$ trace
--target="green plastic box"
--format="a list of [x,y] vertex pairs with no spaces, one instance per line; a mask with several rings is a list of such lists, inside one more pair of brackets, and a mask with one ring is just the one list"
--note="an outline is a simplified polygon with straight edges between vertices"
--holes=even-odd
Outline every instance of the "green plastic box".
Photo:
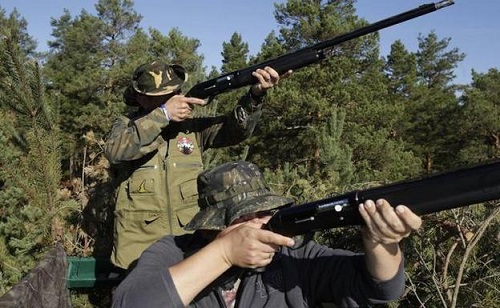
[[69,289],[80,288],[94,288],[98,286],[108,286],[117,285],[123,278],[123,272],[119,271],[110,263],[109,258],[83,257],[76,257],[70,256],[66,258],[68,263],[67,280],[67,286]]

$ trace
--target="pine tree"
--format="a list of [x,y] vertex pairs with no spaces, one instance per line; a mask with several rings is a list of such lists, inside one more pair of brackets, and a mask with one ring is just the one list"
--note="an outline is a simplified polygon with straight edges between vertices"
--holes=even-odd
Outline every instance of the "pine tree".
[[1,77],[0,100],[4,103],[0,110],[0,135],[2,147],[0,154],[0,178],[2,182],[0,193],[0,201],[2,212],[0,223],[0,254],[2,271],[1,290],[15,283],[32,268],[37,260],[56,242],[64,242],[64,219],[70,209],[75,209],[75,202],[62,202],[59,193],[59,185],[61,177],[60,157],[61,155],[58,110],[54,100],[45,94],[45,87],[38,63],[27,59],[17,42],[11,37],[6,37],[0,43],[2,70],[6,74]]
[[222,46],[224,51],[221,54],[223,57],[221,69],[223,74],[225,73],[244,68],[247,66],[247,57],[249,52],[248,43],[243,42],[241,35],[237,33],[233,33],[229,42],[224,42]]
[[27,33],[27,26],[28,24],[25,18],[22,18],[17,10],[15,9],[10,13],[8,17],[6,16],[6,12],[0,5],[0,36],[5,38],[8,37],[18,42],[19,47],[26,55],[30,55],[34,56],[37,45],[36,41]]
[[405,108],[406,119],[401,122],[405,124],[404,135],[409,147],[423,162],[423,170],[427,173],[445,170],[451,166],[455,154],[452,146],[457,140],[453,137],[455,130],[455,119],[457,121],[458,101],[455,95],[456,86],[451,83],[454,77],[453,71],[464,56],[457,48],[448,49],[450,39],[439,40],[436,34],[432,32],[426,36],[419,36],[419,49],[416,53],[417,69],[417,76],[416,85],[409,93],[410,99]]
[[386,74],[389,81],[389,89],[390,93],[400,96],[401,99],[408,99],[416,85],[417,73],[416,55],[409,52],[401,41],[397,40],[391,45],[391,49],[386,61],[385,68]]
[[92,130],[98,138],[104,137],[111,125],[110,120],[125,111],[122,101],[123,89],[128,83],[130,73],[140,61],[126,55],[128,38],[135,32],[141,17],[132,9],[132,1],[126,0],[101,0],[96,5],[97,17],[85,11],[73,18],[67,10],[60,18],[51,20],[54,40],[49,42],[50,51],[47,56],[44,73],[50,80],[50,92],[59,95],[61,107],[61,124],[64,130],[65,163],[68,167],[70,174],[81,168],[82,159],[80,150],[85,142],[82,136]]
[[[386,81],[382,73],[384,64],[379,57],[377,35],[369,35],[335,47],[327,52],[330,57],[317,64],[300,69],[276,88],[264,110],[265,124],[255,148],[259,155],[256,159],[261,160],[265,166],[277,166],[289,162],[293,164],[305,165],[311,174],[317,173],[319,178],[326,165],[349,168],[353,166],[354,170],[339,173],[355,175],[339,180],[345,185],[350,183],[368,180],[374,176],[382,180],[400,179],[415,173],[416,160],[404,147],[400,136],[393,136],[394,127],[400,118],[402,108],[389,100]],[[355,16],[354,1],[290,1],[277,5],[276,19],[281,25],[279,38],[268,37],[270,44],[262,48],[261,55],[278,56],[284,50],[290,51],[328,39],[366,25],[365,21]],[[328,127],[335,117],[343,114],[345,123],[336,127],[343,127],[342,136],[337,138],[337,148],[352,151],[351,163],[342,164],[332,161],[325,163],[327,157],[331,157],[323,142],[329,133],[336,135]]]
[[461,100],[459,116],[460,121],[457,127],[457,139],[461,140],[456,149],[460,164],[471,164],[500,157],[500,124],[498,120],[500,116],[500,70],[491,68],[487,73],[481,74],[474,72],[471,86],[466,89]]

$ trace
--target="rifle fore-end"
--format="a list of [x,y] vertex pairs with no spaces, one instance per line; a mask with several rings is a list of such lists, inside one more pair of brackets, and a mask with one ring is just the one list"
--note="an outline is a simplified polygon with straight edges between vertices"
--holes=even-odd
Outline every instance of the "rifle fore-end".
[[392,206],[405,205],[418,215],[422,215],[474,204],[500,199],[500,161],[468,168],[439,174],[416,180],[397,183],[348,193],[343,195],[285,208],[275,213],[265,228],[274,232],[289,236],[293,236],[323,229],[360,225],[364,223],[357,206],[367,200],[386,199]]
[[203,99],[216,96],[217,95],[232,89],[237,89],[246,86],[253,85],[259,81],[251,74],[258,69],[262,69],[268,66],[272,67],[280,76],[290,70],[294,70],[299,68],[304,67],[319,61],[325,58],[322,52],[311,49],[303,49],[296,52],[287,54],[281,56],[252,66],[225,74],[218,77],[198,84],[192,87],[185,96]]

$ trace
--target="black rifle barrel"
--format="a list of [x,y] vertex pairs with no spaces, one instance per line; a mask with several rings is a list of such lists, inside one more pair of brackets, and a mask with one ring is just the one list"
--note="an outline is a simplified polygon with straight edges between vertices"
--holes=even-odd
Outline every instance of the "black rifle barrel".
[[402,182],[348,193],[334,197],[281,209],[273,216],[265,227],[271,231],[290,236],[301,234],[316,230],[364,224],[358,209],[358,205],[368,199],[375,200],[382,198],[386,199],[393,207],[402,204],[407,206],[414,212],[419,215],[427,214],[469,205],[500,199],[500,161],[490,163],[439,174],[416,180]]
[[399,14],[379,21],[368,25],[364,27],[339,36],[327,41],[316,44],[311,48],[317,50],[326,48],[363,36],[388,27],[410,20],[435,11],[450,5],[454,4],[454,1],[445,0],[437,3],[431,3],[422,5],[416,8]]
[[283,55],[243,69],[224,74],[220,76],[197,84],[190,89],[186,94],[186,96],[204,99],[209,97],[213,97],[229,90],[238,88],[256,83],[258,81],[251,75],[256,69],[270,66],[280,74],[303,67],[317,62],[325,58],[324,50],[342,43],[414,18],[430,13],[447,6],[454,4],[453,0],[444,0],[436,3],[425,4],[413,9],[379,21],[353,31],[313,45]]

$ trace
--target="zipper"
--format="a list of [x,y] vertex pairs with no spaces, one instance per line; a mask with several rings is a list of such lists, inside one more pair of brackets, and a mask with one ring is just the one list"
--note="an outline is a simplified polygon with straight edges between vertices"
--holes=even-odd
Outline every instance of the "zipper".
[[173,210],[171,204],[171,194],[168,188],[169,186],[169,178],[167,168],[167,167],[169,159],[168,156],[164,161],[163,167],[165,172],[165,180],[166,186],[165,188],[167,192],[167,197],[168,201],[166,205],[167,209],[169,226],[169,234],[173,234]]

